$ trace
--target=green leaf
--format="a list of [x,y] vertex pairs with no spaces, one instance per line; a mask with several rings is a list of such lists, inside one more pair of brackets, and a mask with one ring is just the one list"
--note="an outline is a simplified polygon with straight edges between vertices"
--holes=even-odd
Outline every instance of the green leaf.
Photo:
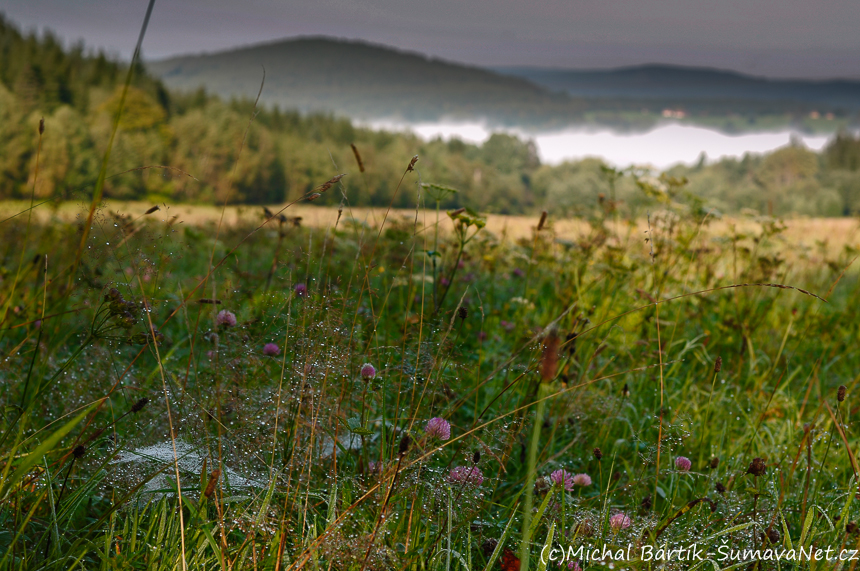
[[48,453],[76,426],[102,401],[99,400],[86,407],[83,411],[48,437],[34,450],[28,454],[18,466],[14,473],[2,483],[2,487],[0,487],[0,498],[5,498],[11,489],[30,472],[35,465]]
[[354,434],[361,435],[369,435],[374,434],[372,430],[362,425],[361,420],[357,417],[353,417],[346,420],[348,429]]
[[483,571],[490,571],[501,552],[511,528],[512,524],[515,520],[514,513],[512,513],[508,520],[508,522],[501,535]]
[[456,194],[459,192],[458,190],[448,186],[432,183],[422,183],[422,188],[426,189],[431,196],[436,200],[440,200],[447,194]]
[[327,503],[328,503],[327,514],[326,520],[327,528],[332,525],[336,518],[336,514],[337,494],[338,490],[337,483],[336,480],[330,492]]
[[810,507],[807,511],[804,521],[801,534],[799,541],[801,547],[806,547],[805,542],[808,533],[813,521],[814,517],[814,507]]
[[554,495],[555,489],[554,485],[547,493],[538,510],[533,517],[526,539],[526,541],[530,541],[534,534],[540,522],[552,496]]
[[[541,551],[542,554],[546,552],[551,547],[552,541],[554,537],[555,527],[555,522],[553,522],[550,527],[547,534],[546,540],[544,546]],[[548,560],[541,557],[539,561],[538,571],[545,571],[547,566]]]
[[783,533],[784,544],[788,546],[786,547],[790,550],[794,549],[792,543],[789,529],[781,511],[781,509],[779,513],[780,516]]

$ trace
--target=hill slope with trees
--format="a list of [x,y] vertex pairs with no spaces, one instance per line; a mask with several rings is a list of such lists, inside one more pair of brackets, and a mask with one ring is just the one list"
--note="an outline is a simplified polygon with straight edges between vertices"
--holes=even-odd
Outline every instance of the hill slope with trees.
[[[464,206],[500,213],[521,213],[545,208],[559,213],[586,214],[597,207],[602,195],[617,199],[619,208],[635,209],[653,206],[655,199],[645,183],[647,173],[641,170],[621,178],[611,194],[606,166],[594,159],[555,165],[542,165],[531,142],[498,133],[480,146],[453,140],[424,141],[412,135],[359,128],[346,119],[267,106],[256,109],[250,99],[224,99],[199,90],[187,93],[173,92],[141,68],[135,70],[108,170],[105,197],[207,203],[275,204],[298,198],[335,175],[346,172],[342,187],[319,198],[318,204],[336,204],[345,199],[354,205],[413,207],[417,199],[429,200],[420,188],[403,188],[395,195],[398,177],[412,156],[418,154],[422,182],[449,185],[460,192],[446,196],[442,207]],[[127,67],[81,45],[64,48],[61,41],[48,33],[40,37],[23,34],[10,22],[0,19],[0,199],[30,198],[89,201],[109,137]],[[672,198],[730,213],[746,208],[774,214],[842,215],[860,213],[860,139],[842,134],[820,155],[796,145],[767,155],[671,169],[676,180],[688,179]],[[359,171],[351,145],[361,154],[365,171]],[[40,154],[38,127],[41,118],[46,122]],[[652,182],[659,189],[667,180]]]

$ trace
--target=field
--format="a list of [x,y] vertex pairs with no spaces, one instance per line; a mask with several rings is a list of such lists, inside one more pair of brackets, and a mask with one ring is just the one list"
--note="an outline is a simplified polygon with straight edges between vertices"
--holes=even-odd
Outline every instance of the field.
[[[647,216],[628,220],[615,203],[602,199],[578,219],[484,216],[465,210],[400,210],[317,207],[301,202],[271,207],[209,207],[140,203],[102,203],[88,225],[89,204],[2,204],[0,290],[0,404],[0,569],[464,569],[715,568],[778,568],[813,568],[853,568],[855,562],[832,560],[859,546],[855,405],[860,368],[856,340],[858,223],[851,219],[711,219],[671,202],[657,203]],[[404,187],[417,183],[417,171],[390,175]]]

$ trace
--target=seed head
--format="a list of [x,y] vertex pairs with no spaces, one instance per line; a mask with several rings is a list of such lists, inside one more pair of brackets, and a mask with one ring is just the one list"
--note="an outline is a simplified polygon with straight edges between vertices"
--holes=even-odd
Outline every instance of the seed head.
[[549,382],[556,376],[558,363],[558,350],[560,343],[560,338],[558,335],[557,328],[553,326],[549,328],[543,342],[543,352],[540,365],[540,373],[542,382]]
[[494,538],[488,538],[482,543],[481,548],[482,552],[486,558],[490,557],[496,548],[498,544],[498,540]]
[[411,160],[408,167],[407,168],[407,172],[413,171],[414,167],[418,160],[418,155],[415,155]]
[[120,327],[126,329],[130,329],[136,324],[137,320],[131,312],[125,311],[120,315],[118,323]]
[[586,519],[576,525],[575,530],[575,534],[580,536],[589,537],[593,535],[594,531],[594,527],[591,521]]
[[766,463],[764,459],[757,457],[756,456],[751,463],[746,473],[751,474],[755,476],[760,476],[766,473]]
[[552,484],[548,478],[544,477],[538,477],[535,481],[534,490],[534,494],[542,496],[546,494],[551,488]]
[[719,465],[719,458],[717,457],[713,457],[710,462],[710,466],[712,469],[716,469]]
[[715,361],[714,366],[714,372],[718,374],[721,370],[722,366],[722,357],[718,356]]
[[541,231],[543,228],[545,224],[548,215],[547,211],[542,211],[540,219],[537,227],[537,231]]
[[358,166],[361,173],[365,172],[365,168],[361,157],[357,148],[354,144],[350,144],[351,147]]
[[466,307],[462,306],[461,305],[458,309],[457,314],[458,312],[458,317],[462,320],[466,319],[468,315],[468,311]]
[[75,459],[79,459],[83,457],[86,451],[86,448],[82,445],[77,445],[73,450],[73,455]]
[[318,195],[330,189],[333,185],[337,183],[345,176],[345,174],[341,174],[335,176],[326,182],[318,188],[318,192],[314,193]]
[[400,441],[398,449],[398,453],[401,457],[405,455],[408,451],[411,445],[411,439],[408,434],[404,434]]
[[716,486],[715,484],[715,489],[718,493],[723,494],[727,491],[726,487],[720,482],[717,482]]
[[640,506],[643,510],[648,511],[652,508],[652,498],[650,495],[646,495],[643,499],[640,504]]
[[625,383],[622,389],[622,395],[623,397],[627,397],[631,394],[630,393],[629,387],[627,383]]
[[39,124],[38,131],[40,136],[43,135],[45,127],[44,126],[44,118],[42,117],[39,122]]
[[781,536],[778,530],[772,527],[769,527],[766,532],[766,536],[771,544],[776,544],[781,540]]
[[478,464],[481,458],[481,455],[479,450],[476,450],[473,455],[473,462],[474,464]]
[[603,455],[602,451],[599,447],[595,447],[593,451],[593,455],[596,460],[599,461],[602,459]]
[[842,402],[845,400],[847,388],[845,385],[841,385],[838,387],[837,394],[837,400],[838,402]]
[[131,408],[131,413],[138,413],[149,403],[149,399],[145,397],[140,399],[136,402],[134,404]]
[[216,469],[212,471],[203,495],[207,498],[210,498],[214,492],[217,483],[219,479],[221,473],[219,469]]
[[450,439],[451,431],[450,424],[444,419],[440,417],[435,417],[429,420],[425,428],[425,434],[430,438],[435,438],[444,441]]

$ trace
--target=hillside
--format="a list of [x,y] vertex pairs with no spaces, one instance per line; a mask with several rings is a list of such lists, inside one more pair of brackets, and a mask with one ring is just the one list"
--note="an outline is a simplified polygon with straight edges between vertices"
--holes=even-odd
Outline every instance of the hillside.
[[585,105],[563,94],[553,93],[522,79],[361,42],[339,41],[322,38],[300,38],[210,54],[180,57],[147,63],[148,70],[163,80],[170,88],[189,91],[204,85],[208,92],[227,98],[256,96],[264,67],[267,79],[262,95],[263,102],[305,112],[324,111],[361,119],[385,118],[412,121],[433,121],[445,117],[464,119],[484,118],[496,123],[548,125],[582,113]]
[[306,112],[328,112],[359,120],[385,119],[414,122],[456,119],[535,129],[588,125],[608,126],[623,130],[647,130],[661,120],[664,109],[682,110],[685,120],[731,132],[789,127],[810,131],[831,132],[857,123],[860,110],[860,81],[833,81],[771,80],[718,70],[657,65],[594,71],[516,67],[482,69],[362,42],[316,37],[285,40],[214,53],[182,56],[148,63],[147,68],[173,89],[191,91],[201,87],[224,98],[254,98],[265,67],[267,81],[262,96],[263,102]]
[[[105,198],[156,202],[275,204],[298,199],[339,173],[347,174],[335,191],[323,194],[313,205],[339,205],[344,198],[351,206],[415,207],[415,192],[398,190],[397,176],[416,154],[421,180],[455,188],[460,192],[443,197],[442,208],[470,207],[484,212],[521,213],[547,207],[556,215],[573,214],[587,215],[602,204],[609,187],[604,164],[595,158],[555,165],[541,164],[534,143],[498,132],[480,146],[457,140],[423,140],[409,133],[379,131],[357,126],[347,119],[283,109],[255,108],[247,98],[229,101],[199,92],[179,94],[136,68],[113,145],[104,188]],[[78,45],[66,50],[55,36],[27,34],[0,17],[0,200],[89,200],[110,138],[127,67]],[[696,212],[702,205],[732,214],[749,208],[778,215],[855,215],[860,213],[860,140],[847,133],[833,140],[820,156],[796,144],[766,155],[672,169],[673,180],[689,180],[683,194]],[[534,101],[548,101],[544,118],[575,103],[565,95],[553,96],[520,80],[469,69],[465,81],[481,77],[519,89],[506,91],[537,94],[525,107],[535,111]],[[653,193],[644,193],[631,177],[624,177],[611,189],[619,208],[633,216],[656,206]],[[414,57],[416,73],[426,81],[421,101],[442,100],[421,70],[448,65]],[[471,101],[501,109],[502,88]],[[257,78],[241,93],[253,98],[258,87]],[[278,76],[269,68],[267,87]],[[363,169],[357,165],[355,151],[360,152]],[[481,83],[466,84],[478,91]],[[421,192],[422,201],[433,195]]]
[[730,71],[662,65],[649,65],[606,70],[576,70],[528,67],[515,67],[495,68],[498,72],[522,78],[556,92],[563,92],[575,97],[590,99],[604,97],[643,100],[658,100],[665,103],[688,101],[694,102],[721,101],[736,105],[740,102],[766,102],[786,108],[798,106],[815,106],[819,112],[850,112],[860,110],[860,81],[840,80],[825,81],[781,80],[750,76]]

